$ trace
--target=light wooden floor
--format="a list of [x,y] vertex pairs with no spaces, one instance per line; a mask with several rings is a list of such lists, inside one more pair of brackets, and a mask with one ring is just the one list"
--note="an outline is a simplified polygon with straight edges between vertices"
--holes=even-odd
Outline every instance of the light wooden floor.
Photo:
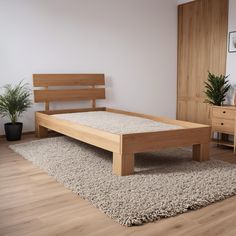
[[[130,235],[140,236],[151,235],[176,236],[180,235],[197,236],[202,235],[207,236],[211,236],[223,235],[232,236],[236,235],[236,197],[232,197],[228,199],[209,206],[199,210],[179,215],[179,216],[166,219],[153,223],[146,224],[142,226],[126,228],[116,223],[90,204],[89,202],[81,199],[75,194],[71,192],[58,183],[52,178],[38,168],[22,158],[8,148],[9,143],[0,138],[0,235],[10,235],[23,236],[32,235],[36,236],[53,235],[88,235],[115,236]],[[211,157],[215,159],[219,159],[236,164],[236,156],[233,156],[232,149],[211,148]],[[22,142],[35,139],[32,135],[24,135]]]

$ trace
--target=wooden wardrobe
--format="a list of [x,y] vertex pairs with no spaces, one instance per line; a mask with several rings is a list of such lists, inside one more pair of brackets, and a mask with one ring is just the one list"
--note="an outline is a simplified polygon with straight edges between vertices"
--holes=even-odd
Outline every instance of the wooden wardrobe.
[[206,97],[203,91],[205,90],[204,83],[207,79],[208,71],[217,74],[225,74],[226,70],[227,41],[228,23],[228,0],[198,0],[178,6],[178,72],[177,95],[177,119],[201,123],[206,124],[210,124],[210,109],[208,104],[204,103]]

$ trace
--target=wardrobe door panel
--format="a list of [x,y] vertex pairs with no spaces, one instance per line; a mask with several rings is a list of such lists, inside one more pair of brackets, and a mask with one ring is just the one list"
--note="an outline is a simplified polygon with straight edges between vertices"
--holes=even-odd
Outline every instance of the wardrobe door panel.
[[[205,87],[204,83],[207,79],[208,71],[217,74],[225,74],[226,66],[227,42],[228,14],[228,0],[198,0],[178,6],[178,71],[177,94],[177,119],[179,119],[206,124],[209,124],[209,105],[204,103],[206,97],[204,93]],[[184,102],[187,105],[183,106]]]

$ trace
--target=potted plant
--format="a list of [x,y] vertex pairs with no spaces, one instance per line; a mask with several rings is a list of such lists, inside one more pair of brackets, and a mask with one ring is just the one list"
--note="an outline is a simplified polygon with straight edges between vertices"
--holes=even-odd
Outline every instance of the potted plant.
[[231,86],[230,85],[228,79],[227,81],[228,76],[223,75],[217,76],[209,72],[208,73],[208,78],[206,82],[204,82],[205,84],[206,91],[203,92],[207,95],[207,99],[204,101],[207,103],[218,106],[221,106],[225,100],[226,95]]
[[9,142],[10,141],[20,140],[21,138],[23,123],[19,122],[18,123],[18,119],[24,111],[31,106],[30,94],[31,94],[30,90],[27,85],[20,82],[20,83],[14,86],[8,84],[4,86],[3,87],[4,92],[3,93],[0,97],[0,113],[2,117],[6,117],[12,122],[6,123],[4,125],[6,138]]

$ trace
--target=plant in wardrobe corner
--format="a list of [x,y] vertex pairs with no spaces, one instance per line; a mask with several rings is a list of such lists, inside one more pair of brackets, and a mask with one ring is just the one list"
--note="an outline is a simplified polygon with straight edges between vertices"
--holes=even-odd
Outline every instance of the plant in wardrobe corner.
[[230,88],[229,80],[227,80],[228,76],[222,75],[217,76],[209,72],[208,71],[208,76],[207,81],[204,82],[206,90],[203,92],[206,94],[207,98],[205,101],[207,103],[218,106],[221,106],[225,99],[227,93]]
[[9,123],[5,123],[4,125],[6,137],[8,141],[13,141],[18,140],[22,137],[21,136],[23,124],[24,123],[18,122],[18,119],[24,111],[25,111],[31,106],[31,102],[30,98],[31,92],[29,88],[28,89],[28,84],[23,84],[22,81],[20,83],[14,86],[8,84],[2,87],[3,92],[0,96],[0,113],[2,117],[7,117],[10,121]]

